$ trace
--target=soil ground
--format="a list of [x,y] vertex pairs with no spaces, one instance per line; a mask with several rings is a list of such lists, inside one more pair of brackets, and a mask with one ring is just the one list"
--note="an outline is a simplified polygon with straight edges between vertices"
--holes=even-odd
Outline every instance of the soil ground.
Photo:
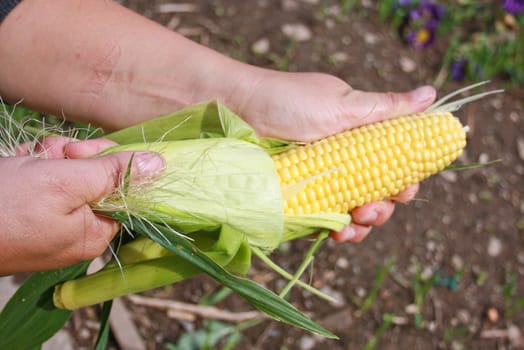
[[[524,332],[524,308],[512,313],[518,299],[524,296],[524,91],[513,86],[504,93],[463,108],[458,115],[470,128],[467,151],[459,161],[463,163],[501,159],[499,163],[478,169],[438,175],[424,182],[418,195],[419,200],[404,206],[399,205],[392,219],[360,244],[338,244],[330,242],[323,246],[316,258],[312,275],[313,284],[339,298],[339,303],[332,304],[295,289],[290,300],[314,319],[338,335],[340,340],[326,340],[273,321],[266,321],[245,330],[237,349],[362,349],[378,334],[377,349],[510,349],[523,348],[520,332]],[[130,0],[122,3],[152,19],[232,57],[260,66],[293,71],[315,71],[334,74],[358,89],[381,91],[400,91],[435,82],[446,43],[444,38],[434,47],[423,51],[414,51],[402,43],[388,24],[378,20],[374,1],[362,1],[345,15],[340,7],[343,1],[321,0],[191,1],[187,12],[161,13],[158,6],[167,2]],[[202,325],[202,319],[195,323],[168,318],[164,313],[127,302],[148,349],[165,349],[183,334]],[[145,293],[150,296],[197,303],[203,297],[221,289],[212,280],[204,277]],[[422,305],[422,326],[417,327],[413,313],[415,296],[414,280],[418,270],[425,277],[437,274],[440,278],[427,292]],[[305,240],[294,242],[272,256],[276,262],[291,270],[298,266],[309,243]],[[374,288],[376,269],[395,258],[394,265],[367,312],[359,312],[363,301]],[[283,285],[282,279],[258,262],[249,275],[270,287]],[[230,296],[216,306],[233,311],[251,310],[250,306],[235,296]],[[295,42],[285,35],[282,27],[299,23],[298,33],[310,34],[309,39]],[[393,325],[379,335],[384,313],[397,316]],[[440,95],[464,86],[456,83],[445,82],[438,87]],[[75,333],[78,347],[87,344]],[[491,87],[504,87],[504,81],[495,81]],[[257,46],[260,53],[254,54],[253,45]]]

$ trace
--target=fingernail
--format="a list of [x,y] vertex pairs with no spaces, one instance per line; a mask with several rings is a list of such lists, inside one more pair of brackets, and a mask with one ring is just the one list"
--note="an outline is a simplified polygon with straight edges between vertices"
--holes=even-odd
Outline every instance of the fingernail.
[[360,217],[358,223],[364,225],[371,225],[378,217],[378,213],[375,211],[377,210],[369,210],[365,212],[365,214]]
[[435,91],[433,87],[429,86],[423,86],[414,90],[410,93],[413,100],[416,102],[422,103],[434,99],[435,95]]
[[348,226],[344,228],[341,233],[341,240],[344,241],[351,241],[356,236],[356,232],[354,228],[350,226]]
[[151,175],[160,171],[164,169],[165,166],[165,162],[162,156],[156,153],[152,152],[138,152],[134,154],[134,162],[140,175]]

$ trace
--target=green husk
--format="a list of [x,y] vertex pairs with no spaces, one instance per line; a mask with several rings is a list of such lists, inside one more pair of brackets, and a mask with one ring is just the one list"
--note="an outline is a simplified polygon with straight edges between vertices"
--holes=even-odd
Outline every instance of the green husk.
[[[70,310],[97,304],[119,297],[140,292],[174,283],[202,273],[201,269],[158,244],[143,236],[138,236],[118,250],[117,258],[108,263],[102,270],[75,280],[68,281],[56,287],[54,294],[54,303],[57,307]],[[249,268],[251,257],[251,251],[246,241],[238,238],[242,236],[225,226],[219,233],[213,232],[201,232],[192,238],[192,244],[229,272],[239,274],[246,274]]]
[[[335,214],[322,214],[287,217],[283,212],[284,198],[271,155],[295,147],[293,143],[272,139],[258,138],[253,129],[228,109],[215,101],[190,107],[183,110],[106,136],[122,145],[107,150],[103,154],[124,151],[152,151],[161,154],[166,159],[166,167],[159,176],[131,181],[128,175],[123,178],[121,188],[111,196],[93,204],[95,210],[106,215],[111,215],[128,225],[138,218],[140,223],[148,223],[152,227],[163,227],[193,248],[194,254],[188,259],[180,245],[173,246],[163,240],[162,229],[147,234],[157,235],[154,242],[137,238],[119,248],[117,257],[99,272],[58,286],[55,291],[56,306],[71,309],[98,303],[131,293],[135,293],[179,281],[204,272],[222,282],[240,281],[223,277],[230,273],[242,275],[249,271],[252,247],[267,254],[284,241],[304,236],[321,229],[339,230],[350,222],[349,215]],[[257,284],[242,282],[243,287],[238,292],[263,311],[296,326],[319,332],[314,324],[305,327],[305,319],[287,306],[282,310],[259,303],[270,295],[251,298],[261,291]],[[137,227],[125,227],[136,234]],[[198,260],[200,250],[206,259]],[[218,266],[213,267],[206,265],[211,261]]]
[[203,230],[217,230],[225,223],[245,235],[249,243],[267,249],[274,249],[280,242],[284,226],[283,201],[278,178],[271,157],[259,147],[247,142],[230,138],[204,139],[123,145],[113,148],[109,152],[149,150],[160,153],[166,161],[166,169],[154,180],[143,183],[131,183],[126,193],[118,193],[95,204],[94,208],[98,211],[127,211],[157,223],[165,223],[185,234]]
[[262,138],[257,136],[253,128],[225,106],[217,101],[208,101],[189,106],[179,111],[152,119],[104,136],[122,145],[136,143],[153,143],[163,141],[192,140],[206,138],[232,138],[245,141],[259,146],[269,154],[279,153],[294,147],[296,143],[270,138]]
[[[127,150],[149,150],[156,151],[167,157],[168,168],[165,177],[181,177],[184,182],[188,176],[212,187],[210,192],[202,191],[190,193],[195,187],[186,187],[186,193],[178,193],[190,208],[180,208],[180,204],[163,206],[159,205],[146,217],[156,222],[160,219],[175,226],[185,233],[201,229],[209,229],[213,224],[228,223],[241,232],[247,232],[249,243],[270,251],[283,241],[306,236],[321,229],[340,230],[351,221],[348,214],[322,214],[286,217],[282,219],[282,194],[272,160],[263,154],[273,155],[287,150],[297,145],[287,141],[258,137],[253,128],[225,106],[214,100],[194,105],[173,113],[106,135],[106,137],[123,145],[112,149],[108,152]],[[217,186],[203,177],[204,170],[209,174],[216,171],[228,172],[241,182],[245,177],[256,182],[246,183],[249,187],[236,186],[232,190],[240,189],[242,191],[227,194],[228,202],[222,200],[223,192],[228,190],[221,183],[227,175],[215,179]],[[169,185],[162,190],[154,191],[155,195],[138,195],[136,202],[126,194],[127,205],[139,204],[140,197],[164,201],[161,197],[170,191]],[[206,202],[207,213],[200,217],[196,203],[201,203]],[[223,217],[233,211],[242,211],[232,216]],[[209,200],[216,201],[207,211]],[[232,206],[228,206],[229,200],[238,201]],[[173,199],[168,199],[169,204],[181,201]],[[154,184],[155,189],[164,187]],[[214,160],[215,154],[221,157]],[[209,138],[216,140],[216,145]],[[233,172],[240,168],[241,172]],[[166,182],[163,175],[161,181]],[[217,217],[217,213],[225,214]]]

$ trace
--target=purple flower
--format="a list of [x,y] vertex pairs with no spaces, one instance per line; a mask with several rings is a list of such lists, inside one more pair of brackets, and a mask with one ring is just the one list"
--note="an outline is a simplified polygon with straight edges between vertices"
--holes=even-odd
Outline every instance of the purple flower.
[[466,73],[467,59],[463,56],[458,59],[456,59],[451,63],[450,70],[450,77],[451,79],[456,81],[460,81],[464,79]]
[[439,24],[444,15],[444,8],[428,0],[422,0],[417,8],[411,10],[405,18],[399,29],[401,37],[411,46],[418,49],[429,47],[434,41]]
[[524,10],[524,0],[505,0],[503,6],[505,10],[513,14],[517,14],[523,12]]

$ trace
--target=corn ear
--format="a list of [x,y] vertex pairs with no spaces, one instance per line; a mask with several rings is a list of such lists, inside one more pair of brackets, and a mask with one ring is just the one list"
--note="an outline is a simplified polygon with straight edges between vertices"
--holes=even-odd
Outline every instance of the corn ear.
[[396,195],[402,190],[442,170],[460,156],[466,144],[466,132],[460,121],[448,112],[426,112],[389,120],[346,131],[319,141],[299,147],[273,157],[285,199],[284,212],[288,216],[308,214],[333,213],[347,213],[358,206]]

